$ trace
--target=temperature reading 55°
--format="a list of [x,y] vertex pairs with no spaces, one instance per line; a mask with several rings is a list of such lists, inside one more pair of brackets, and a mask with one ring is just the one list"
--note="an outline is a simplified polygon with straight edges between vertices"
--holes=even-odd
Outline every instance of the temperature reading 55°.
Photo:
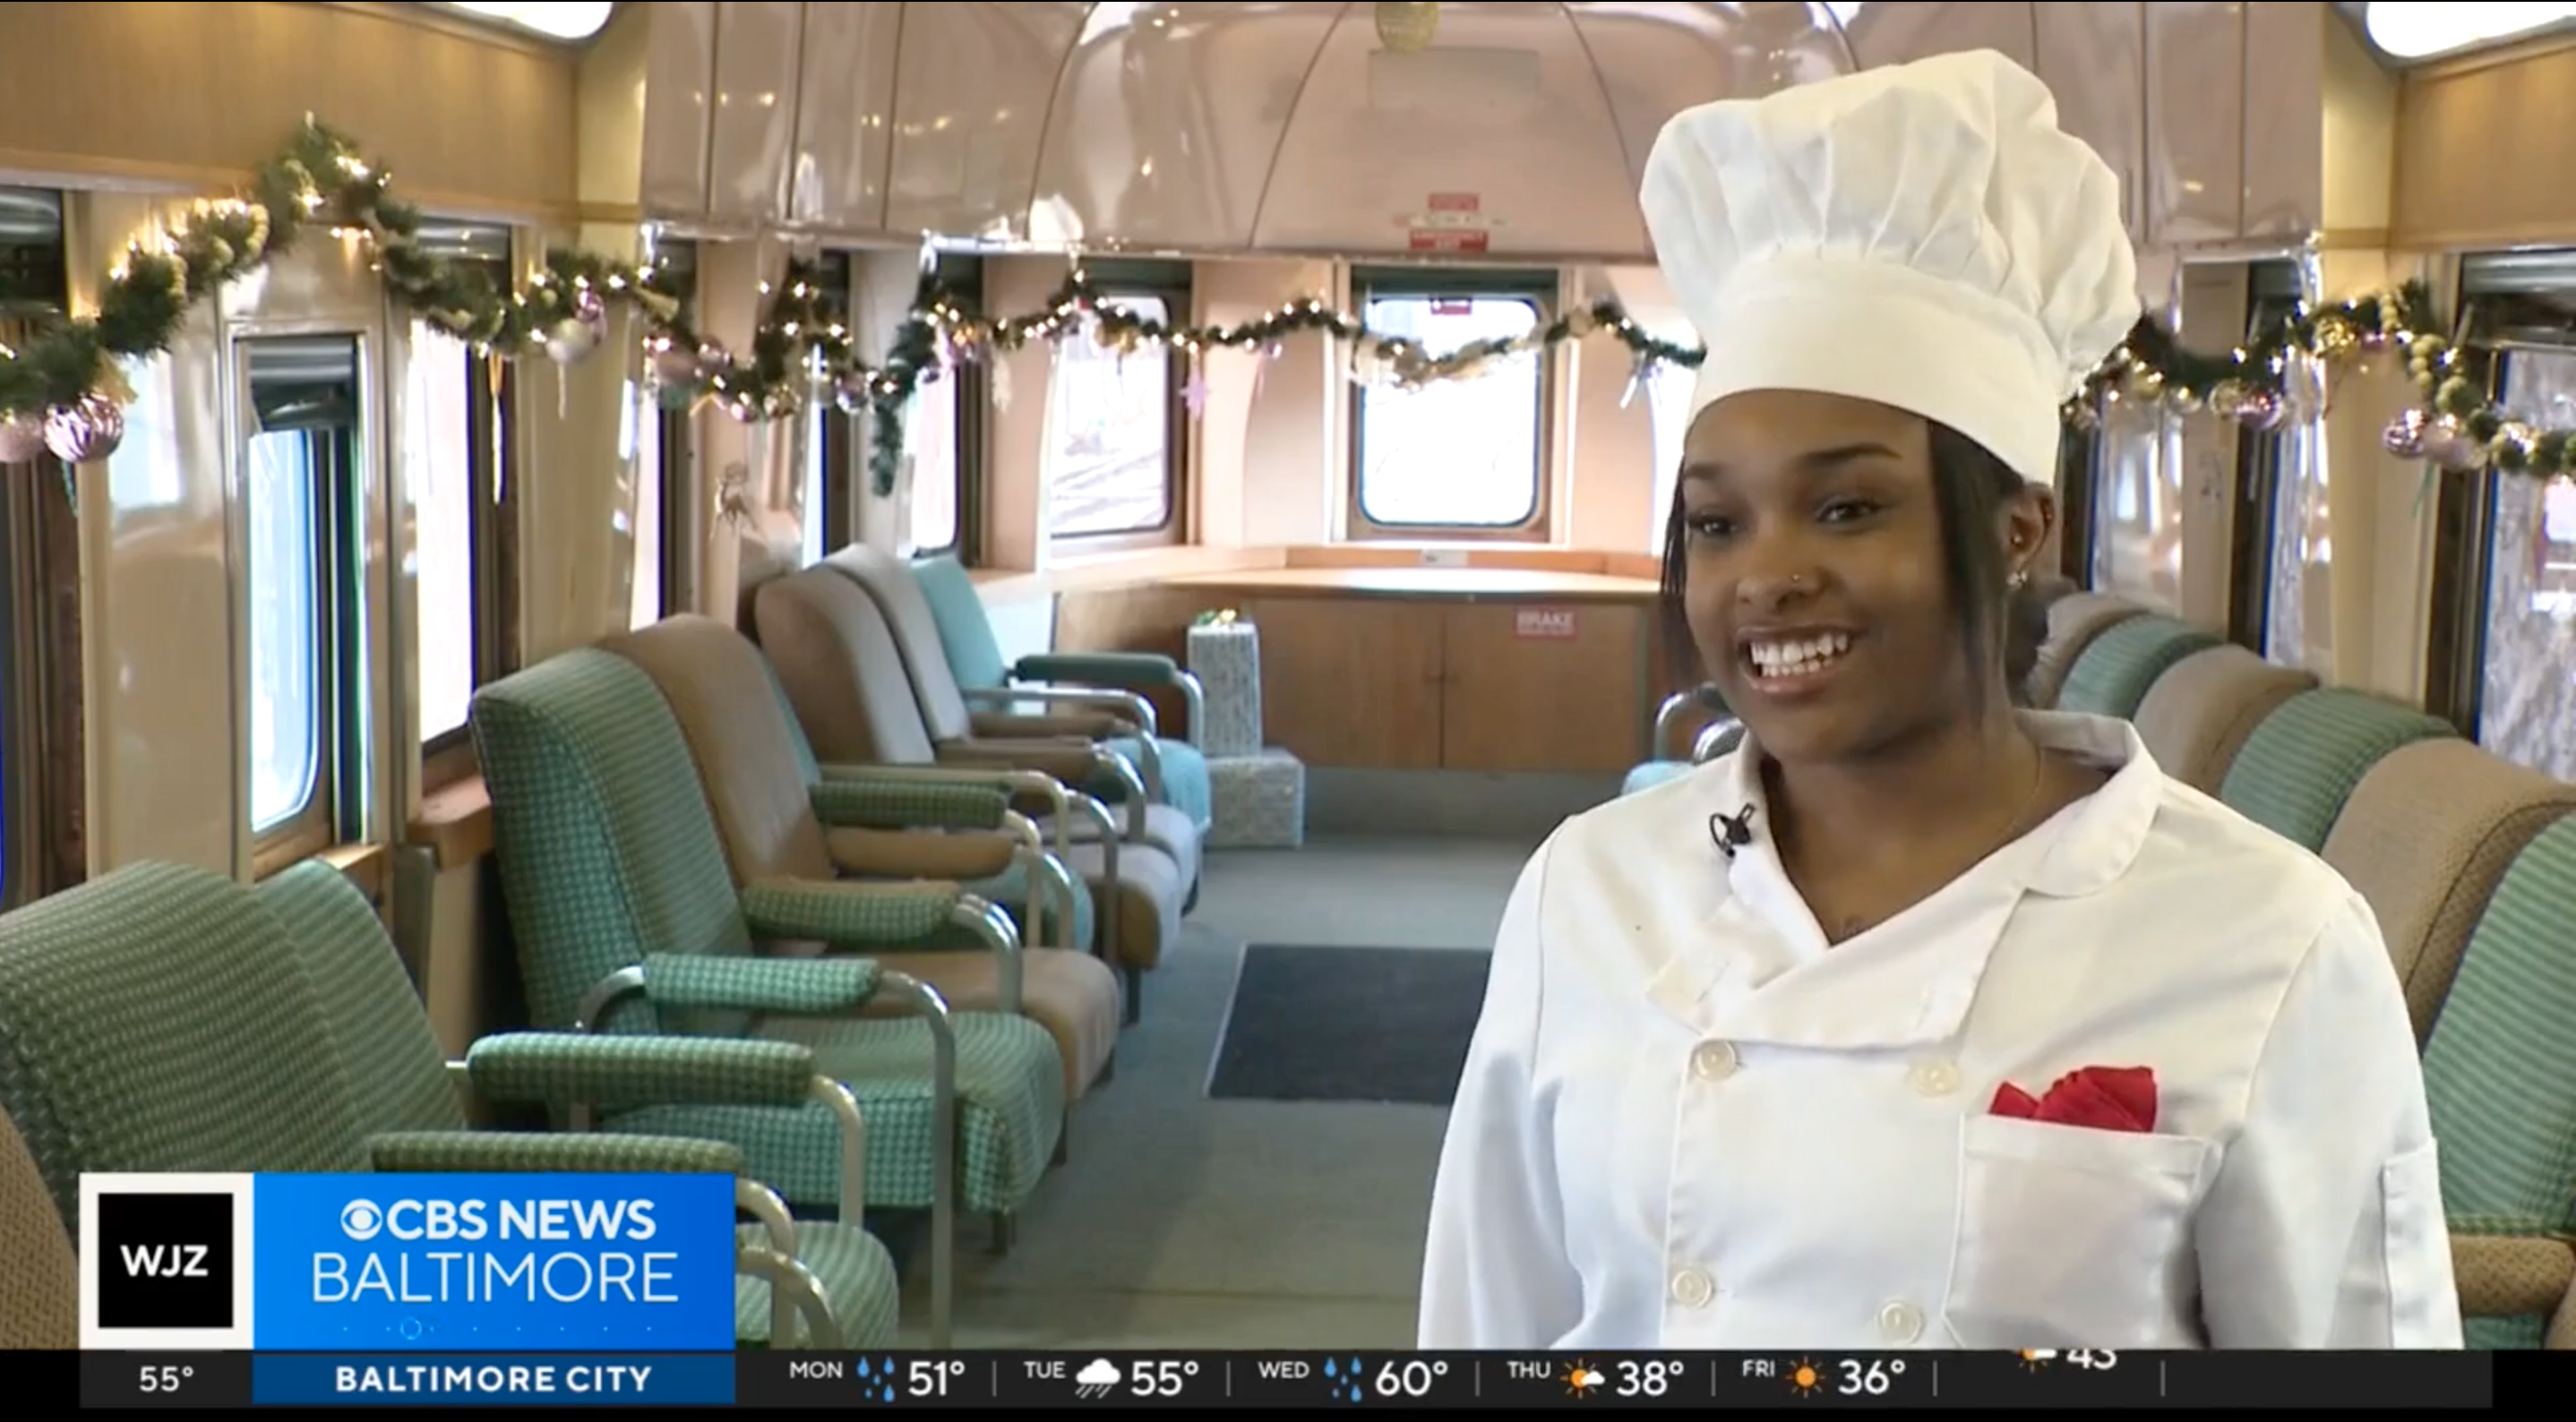
[[179,1390],[184,1380],[193,1377],[193,1367],[185,1365],[150,1365],[141,1368],[138,1383],[139,1391],[146,1393],[171,1393]]
[[1447,1375],[1448,1364],[1443,1361],[1410,1360],[1401,1362],[1390,1361],[1382,1366],[1373,1386],[1378,1395],[1419,1398],[1427,1394],[1434,1380]]
[[1869,1361],[1846,1359],[1841,1362],[1842,1377],[1838,1391],[1840,1395],[1849,1396],[1859,1395],[1878,1396],[1888,1392],[1894,1379],[1903,1375],[1907,1367],[1903,1360]]
[[1162,1360],[1158,1361],[1139,1361],[1131,1366],[1131,1392],[1138,1397],[1170,1397],[1179,1395],[1186,1379],[1197,1374],[1200,1365],[1193,1361]]
[[1618,1378],[1615,1395],[1623,1397],[1661,1397],[1667,1392],[1670,1380],[1680,1372],[1681,1366],[1677,1361],[1653,1360],[1643,1362],[1624,1360],[1618,1364]]
[[963,1359],[949,1360],[913,1360],[909,1361],[906,1393],[914,1397],[946,1397],[951,1381],[964,1375],[966,1365]]

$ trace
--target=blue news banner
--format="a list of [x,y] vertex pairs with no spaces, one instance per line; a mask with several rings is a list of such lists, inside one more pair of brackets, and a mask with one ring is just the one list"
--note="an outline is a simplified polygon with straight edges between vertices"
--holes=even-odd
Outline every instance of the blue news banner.
[[[85,1406],[391,1405],[1098,1406],[1627,1406],[2492,1407],[2494,1354],[1982,1352],[1712,1354],[1126,1353],[737,1352],[734,1178],[724,1175],[86,1175],[81,1179],[81,1394]],[[2,1365],[27,1382],[67,1355],[14,1354]],[[2538,1371],[2538,1359],[2503,1354],[2507,1371]]]
[[729,1175],[593,1174],[84,1175],[82,1182],[83,1353],[163,1354],[131,1379],[110,1375],[113,1393],[202,1393],[247,1355],[248,1402],[258,1405],[369,1403],[730,1403],[735,1396],[736,1184]]

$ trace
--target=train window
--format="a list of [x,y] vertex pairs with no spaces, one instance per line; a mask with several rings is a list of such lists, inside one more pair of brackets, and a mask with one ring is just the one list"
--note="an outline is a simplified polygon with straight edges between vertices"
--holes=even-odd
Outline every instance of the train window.
[[250,633],[250,776],[248,814],[254,836],[254,867],[261,873],[328,847],[343,834],[336,787],[351,770],[357,720],[342,711],[359,703],[351,678],[359,667],[354,523],[356,519],[357,344],[348,337],[298,337],[242,341],[239,347],[254,417],[242,460]]
[[962,409],[959,396],[960,371],[919,386],[905,409],[904,436],[909,504],[905,531],[911,551],[919,554],[937,553],[956,547],[959,541],[959,494],[962,475],[959,442]]
[[[1044,471],[1048,533],[1055,540],[1118,538],[1165,532],[1176,525],[1181,420],[1173,417],[1182,382],[1174,376],[1183,356],[1151,348],[1128,352],[1105,346],[1089,330],[1057,342],[1051,374]],[[1109,290],[1102,304],[1125,310],[1143,321],[1166,322],[1188,318],[1187,304],[1154,292]]]
[[[2496,473],[2491,491],[2492,522],[2477,739],[2500,756],[2560,778],[2576,778],[2576,493],[2567,483]],[[2502,362],[2500,403],[2512,416],[2538,426],[2564,428],[2576,423],[2576,351],[2514,349]]]
[[2280,448],[2279,466],[2272,483],[2263,652],[2269,661],[2326,675],[2332,671],[2330,480],[2327,443],[2321,421],[2288,424],[2276,435]]
[[[417,734],[423,749],[421,788],[434,791],[473,772],[466,727],[473,692],[514,666],[515,585],[508,413],[515,381],[507,368],[430,323],[415,321],[408,327],[401,402],[400,485],[411,508],[413,542],[406,555],[414,608]],[[436,219],[421,225],[422,247],[463,267],[479,268],[498,289],[510,288],[511,232],[506,226]]]
[[802,555],[799,566],[810,566],[821,561],[827,552],[826,527],[827,503],[825,493],[836,427],[845,428],[849,419],[830,404],[818,403],[811,413],[802,443],[803,465],[797,508]]
[[482,376],[482,361],[463,343],[424,323],[413,323],[407,372],[404,429],[405,484],[412,502],[413,526],[410,568],[416,613],[419,733],[423,742],[435,742],[464,726],[476,679],[475,572],[472,383]]
[[1660,555],[1663,539],[1670,526],[1670,516],[1689,423],[1690,399],[1696,384],[1697,370],[1684,366],[1660,365],[1647,376],[1643,390],[1651,422],[1651,448],[1655,474],[1650,535]]
[[316,486],[322,471],[312,435],[298,430],[257,434],[251,442],[247,497],[250,531],[252,759],[251,812],[253,832],[264,834],[291,820],[312,805],[321,788],[324,630],[317,577],[322,533]]
[[2107,405],[2095,471],[2093,587],[2173,614],[2180,611],[2184,498],[2180,481],[2182,470],[2177,423],[2146,402],[2130,401]]
[[621,430],[621,454],[627,461],[634,484],[634,509],[629,528],[631,536],[630,627],[639,628],[658,622],[662,615],[661,507],[664,475],[661,462],[663,421],[656,406],[630,382],[627,388]]
[[[1543,535],[1546,511],[1544,472],[1549,359],[1540,355],[1515,358],[1476,378],[1435,382],[1412,390],[1378,384],[1362,388],[1357,405],[1351,531],[1355,534]],[[1516,280],[1483,273],[1358,276],[1365,322],[1373,332],[1412,340],[1440,355],[1472,342],[1515,337],[1548,320],[1555,277]]]

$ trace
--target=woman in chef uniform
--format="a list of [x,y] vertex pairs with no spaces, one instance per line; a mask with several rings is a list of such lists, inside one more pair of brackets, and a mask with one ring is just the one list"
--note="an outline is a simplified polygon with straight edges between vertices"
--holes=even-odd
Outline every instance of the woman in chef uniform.
[[1677,115],[1650,154],[1641,198],[1664,274],[1706,342],[1673,519],[1665,592],[1748,739],[1690,776],[1568,819],[1530,859],[1509,901],[1434,1189],[1419,1337],[1423,1348],[2460,1348],[2462,1335],[2418,1055],[2403,998],[2367,904],[2320,860],[2163,774],[2123,720],[2015,710],[2006,668],[2028,669],[2028,620],[2007,614],[2047,541],[2061,405],[2140,313],[2115,174],[2058,124],[2044,85],[1995,53],[1939,57]]

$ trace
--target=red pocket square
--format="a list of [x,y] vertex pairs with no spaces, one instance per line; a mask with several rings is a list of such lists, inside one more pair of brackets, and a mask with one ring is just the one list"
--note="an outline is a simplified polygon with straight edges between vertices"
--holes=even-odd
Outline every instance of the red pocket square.
[[2145,1133],[2154,1131],[2157,1113],[2157,1091],[2152,1070],[2144,1067],[2120,1068],[2093,1066],[2071,1072],[2057,1080],[2040,1099],[2007,1082],[1998,1088],[1990,1109],[1993,1114],[2104,1130]]

